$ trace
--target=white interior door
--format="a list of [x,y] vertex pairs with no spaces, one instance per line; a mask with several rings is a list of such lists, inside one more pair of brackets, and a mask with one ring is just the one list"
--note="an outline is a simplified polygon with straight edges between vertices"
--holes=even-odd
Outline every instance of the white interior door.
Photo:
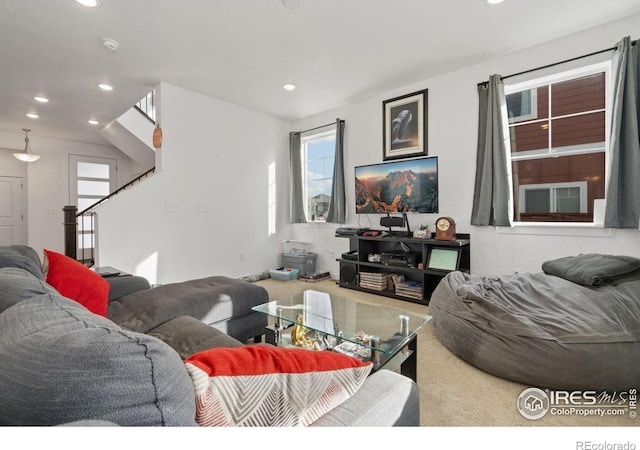
[[5,246],[19,244],[26,244],[26,234],[24,230],[22,187],[23,183],[21,178],[0,176],[0,246]]

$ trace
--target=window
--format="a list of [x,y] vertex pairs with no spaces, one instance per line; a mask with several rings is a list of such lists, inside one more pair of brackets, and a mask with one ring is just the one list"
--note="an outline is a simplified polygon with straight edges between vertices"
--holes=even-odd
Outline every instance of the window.
[[594,200],[604,199],[606,162],[608,143],[606,137],[607,93],[609,78],[609,63],[604,63],[551,76],[512,85],[505,85],[505,91],[509,123],[514,200],[514,218],[516,222],[593,222]]
[[508,115],[509,123],[513,123],[528,120],[537,119],[537,92],[535,88],[521,91],[517,93],[511,94],[506,97]]
[[[116,160],[112,159],[74,155],[69,155],[70,204],[77,206],[80,213],[114,191],[116,187]],[[78,250],[77,259],[81,261],[85,260],[87,255],[92,254],[94,245],[94,221],[92,216],[83,216],[78,218],[78,233],[77,240]]]
[[75,199],[71,199],[73,203],[77,205],[79,212],[84,210],[108,195],[115,189],[115,160],[99,158],[83,158],[75,160],[75,183],[71,184],[76,186],[75,195]]
[[301,148],[302,153],[301,157],[303,170],[304,206],[307,222],[326,222],[332,191],[333,174],[335,154],[335,125],[332,130],[303,137]]
[[549,213],[586,213],[588,209],[587,206],[587,182],[562,183],[528,184],[519,186],[519,192],[518,201],[520,213],[540,213],[544,214]]

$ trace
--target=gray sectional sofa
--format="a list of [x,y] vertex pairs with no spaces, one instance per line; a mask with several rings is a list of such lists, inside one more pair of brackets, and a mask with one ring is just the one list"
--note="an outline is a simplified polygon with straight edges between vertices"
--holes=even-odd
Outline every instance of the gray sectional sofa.
[[[75,301],[60,295],[45,279],[38,254],[29,246],[0,247],[0,425],[31,426],[75,424],[86,425],[107,424],[123,426],[196,426],[194,386],[182,360],[194,353],[215,347],[236,347],[246,345],[228,334],[245,339],[260,333],[264,318],[250,314],[250,303],[266,301],[266,291],[251,283],[219,277],[172,284],[150,289],[145,280],[138,277],[116,278],[112,280],[108,317],[97,316]],[[419,426],[419,399],[416,383],[398,373],[382,370],[371,375],[354,395],[316,421],[312,426]],[[240,307],[246,298],[254,299]]]

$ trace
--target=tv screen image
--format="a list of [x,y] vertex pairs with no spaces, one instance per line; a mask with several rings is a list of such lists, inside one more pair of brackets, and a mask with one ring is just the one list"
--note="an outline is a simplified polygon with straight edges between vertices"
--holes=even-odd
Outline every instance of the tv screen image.
[[410,160],[396,161],[355,167],[355,183],[356,213],[360,214],[379,213],[438,213],[438,170],[437,157],[429,157]]

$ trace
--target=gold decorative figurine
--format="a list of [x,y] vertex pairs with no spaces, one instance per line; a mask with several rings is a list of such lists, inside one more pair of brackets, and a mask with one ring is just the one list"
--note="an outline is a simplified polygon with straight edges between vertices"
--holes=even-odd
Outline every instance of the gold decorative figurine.
[[296,323],[293,327],[291,334],[291,341],[294,345],[302,347],[309,347],[314,345],[313,341],[306,335],[310,330],[301,325],[303,319],[302,315],[298,315],[296,319]]

